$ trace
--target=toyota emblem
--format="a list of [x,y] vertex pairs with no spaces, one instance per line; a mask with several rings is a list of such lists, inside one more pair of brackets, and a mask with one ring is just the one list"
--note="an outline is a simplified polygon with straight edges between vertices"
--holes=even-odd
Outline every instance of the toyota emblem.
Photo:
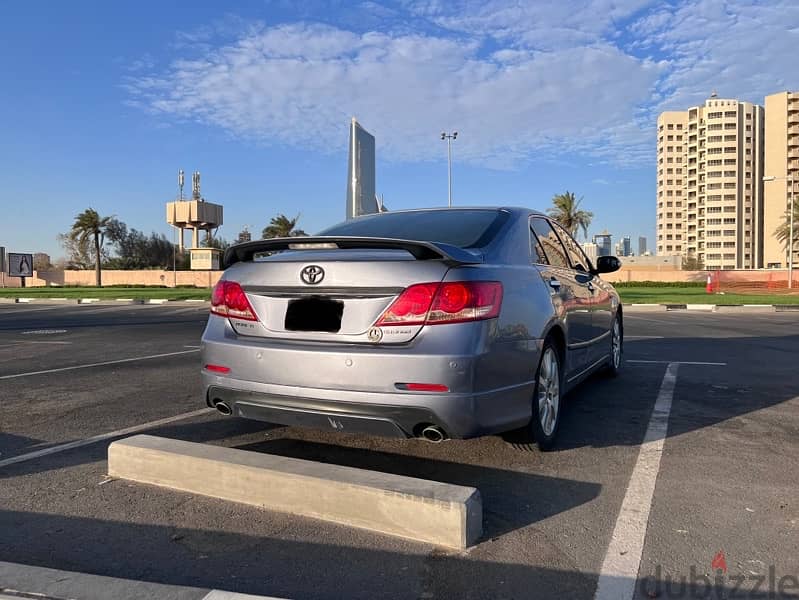
[[312,285],[320,283],[324,278],[324,270],[320,267],[316,265],[310,265],[302,268],[300,275],[302,281],[307,284]]

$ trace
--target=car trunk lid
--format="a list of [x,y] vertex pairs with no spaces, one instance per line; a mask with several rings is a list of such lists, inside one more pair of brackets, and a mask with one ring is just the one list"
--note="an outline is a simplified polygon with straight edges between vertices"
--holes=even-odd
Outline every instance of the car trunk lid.
[[230,320],[237,334],[286,341],[345,343],[402,343],[411,340],[421,328],[421,324],[374,328],[374,324],[402,291],[411,285],[423,282],[441,282],[452,265],[478,263],[482,260],[478,253],[426,242],[362,238],[289,238],[280,240],[266,240],[240,245],[229,250],[224,259],[233,266],[225,273],[225,279],[236,281],[242,286],[259,321]]

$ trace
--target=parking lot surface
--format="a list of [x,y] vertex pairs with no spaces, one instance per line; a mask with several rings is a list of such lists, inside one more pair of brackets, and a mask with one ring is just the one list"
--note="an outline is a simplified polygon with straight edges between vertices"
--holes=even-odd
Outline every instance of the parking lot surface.
[[[682,312],[629,312],[625,317],[625,365],[620,378],[594,377],[569,396],[557,448],[548,454],[516,446],[499,437],[431,444],[418,440],[390,440],[335,432],[281,428],[223,417],[205,408],[199,381],[199,342],[208,306],[175,305],[0,305],[0,561],[142,581],[293,598],[595,598],[599,589],[630,589],[635,597],[791,597],[799,590],[799,519],[795,472],[799,450],[799,320],[795,313],[751,314],[705,314]],[[482,492],[485,534],[477,546],[460,553],[313,520],[106,478],[107,443],[132,431],[473,486]],[[642,522],[642,546],[635,549],[636,521]],[[636,567],[631,575],[623,566],[630,552]],[[651,502],[645,502],[647,481],[653,486]],[[659,414],[664,436],[657,438]]]

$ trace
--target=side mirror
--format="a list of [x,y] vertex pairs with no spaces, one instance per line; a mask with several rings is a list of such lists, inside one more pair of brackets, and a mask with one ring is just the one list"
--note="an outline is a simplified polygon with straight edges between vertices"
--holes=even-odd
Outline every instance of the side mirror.
[[596,274],[609,273],[617,271],[621,268],[621,262],[616,256],[601,256],[597,258],[596,265],[594,272]]

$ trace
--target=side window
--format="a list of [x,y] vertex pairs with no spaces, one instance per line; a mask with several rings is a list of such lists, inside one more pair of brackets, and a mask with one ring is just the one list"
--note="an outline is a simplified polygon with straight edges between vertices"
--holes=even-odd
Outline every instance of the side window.
[[576,270],[588,273],[592,267],[591,263],[577,243],[574,240],[565,230],[562,226],[555,223],[553,225],[567,250],[572,267]]
[[533,218],[531,221],[531,227],[544,251],[549,264],[556,267],[566,268],[570,268],[566,252],[558,237],[547,220],[543,218]]
[[549,262],[543,247],[541,243],[533,229],[533,218],[530,221],[530,241],[531,261],[536,264],[549,264]]

